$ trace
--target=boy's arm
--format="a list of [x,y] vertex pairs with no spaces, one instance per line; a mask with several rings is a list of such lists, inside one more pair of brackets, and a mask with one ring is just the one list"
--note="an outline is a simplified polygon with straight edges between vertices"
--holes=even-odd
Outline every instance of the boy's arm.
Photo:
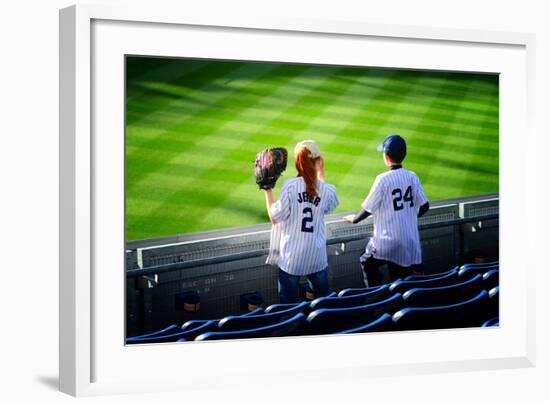
[[354,224],[356,224],[365,219],[372,214],[362,208],[357,214],[351,214],[344,217],[344,220]]
[[419,218],[423,216],[429,209],[429,202],[426,202],[419,208],[418,215]]

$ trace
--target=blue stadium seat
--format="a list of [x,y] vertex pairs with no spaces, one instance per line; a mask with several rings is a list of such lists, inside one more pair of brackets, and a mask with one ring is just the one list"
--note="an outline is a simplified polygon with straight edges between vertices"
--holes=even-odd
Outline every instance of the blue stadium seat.
[[255,309],[240,316],[251,316],[260,315],[266,313],[265,309],[260,307],[260,308]]
[[486,318],[486,308],[488,301],[488,295],[487,291],[483,290],[470,299],[460,303],[450,305],[434,307],[407,307],[397,312],[393,315],[393,319],[396,329],[402,330],[441,329],[446,328],[479,327]]
[[203,325],[204,324],[212,321],[216,323],[216,325],[219,321],[219,319],[215,320],[190,320],[181,325],[181,329],[184,331],[190,330]]
[[497,286],[489,290],[489,301],[487,310],[488,316],[499,316],[499,286]]
[[338,294],[338,296],[349,296],[353,295],[362,294],[374,291],[380,288],[382,286],[375,286],[373,287],[368,287],[352,288],[348,288],[341,290]]
[[428,288],[413,288],[407,291],[402,295],[406,306],[415,307],[429,307],[449,305],[462,302],[478,294],[484,288],[483,283],[483,279],[479,274],[467,281],[447,286]]
[[389,297],[390,293],[388,285],[384,285],[373,291],[348,296],[328,297],[324,297],[318,298],[312,301],[310,307],[311,310],[315,310],[325,308],[341,308],[357,306],[378,302]]
[[421,280],[406,281],[401,279],[394,281],[390,286],[390,290],[394,293],[403,293],[413,288],[426,288],[431,287],[431,288],[444,286],[454,284],[459,281],[458,273],[456,271],[452,271],[446,275],[445,275],[431,279]]
[[335,334],[354,334],[361,333],[376,332],[389,331],[393,328],[393,324],[392,315],[386,313],[377,319],[371,322],[361,326],[347,330],[342,331]]
[[499,319],[498,317],[494,317],[484,322],[481,327],[499,327]]
[[403,279],[405,281],[428,280],[436,278],[439,278],[453,272],[458,271],[458,266],[456,266],[449,270],[444,272],[427,275],[412,275],[408,276]]
[[309,302],[302,302],[291,308],[277,312],[267,313],[259,315],[228,316],[220,320],[218,324],[219,331],[235,331],[246,330],[254,328],[276,324],[286,319],[290,316],[307,311],[309,307]]
[[487,262],[479,263],[468,263],[461,266],[460,268],[473,267],[480,267],[497,266],[499,265],[499,261],[498,260],[496,261]]
[[304,301],[304,302],[295,303],[283,304],[273,304],[267,307],[265,310],[266,313],[274,313],[288,310],[304,303],[305,302],[309,305],[311,303],[309,302]]
[[182,329],[177,325],[173,324],[161,330],[137,336],[129,337],[132,338],[140,338],[155,337],[160,336],[177,333],[182,331]]
[[210,332],[204,333],[198,336],[194,341],[201,341],[249,338],[274,337],[301,334],[303,325],[304,325],[305,315],[302,313],[298,313],[286,320],[270,325],[258,327],[252,329],[235,331],[226,331]]
[[139,338],[135,337],[127,339],[126,344],[131,345],[151,343],[158,343],[175,342],[181,339],[189,340],[193,340],[197,336],[203,333],[211,331],[215,331],[217,329],[217,325],[215,321],[207,321],[201,325],[192,328],[188,330],[184,330],[179,332],[166,335],[151,337]]
[[311,334],[328,334],[335,333],[346,330],[366,324],[381,316],[385,313],[393,313],[403,307],[403,300],[401,294],[396,294],[384,300],[371,304],[346,308],[322,309],[317,310],[310,313],[307,318],[306,333]]
[[[181,327],[182,330],[189,330],[196,327],[203,325],[204,323],[212,321],[218,324],[221,319],[215,319],[210,320],[191,320],[184,323]],[[239,316],[252,316],[264,314],[266,311],[262,308],[258,308],[254,310]]]
[[[302,304],[305,302],[308,304],[308,308],[311,303],[310,301],[304,301],[299,303],[281,304],[273,304],[266,308],[265,312],[267,313],[271,313],[278,312],[289,309]],[[336,296],[337,295],[335,292],[331,292],[330,294],[326,296],[331,298]],[[307,308],[303,308],[303,313],[307,314],[308,312]]]
[[483,274],[483,280],[485,289],[489,290],[499,285],[499,270],[491,270]]
[[498,270],[499,268],[498,264],[494,265],[477,266],[469,265],[465,265],[460,268],[458,272],[459,276],[462,280],[466,280],[472,277],[477,274],[483,275],[485,273],[492,270]]

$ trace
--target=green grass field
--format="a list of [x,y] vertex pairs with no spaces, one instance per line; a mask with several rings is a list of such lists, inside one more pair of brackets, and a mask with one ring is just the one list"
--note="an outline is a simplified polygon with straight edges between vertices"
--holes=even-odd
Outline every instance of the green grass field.
[[357,211],[376,175],[386,170],[376,146],[390,133],[400,133],[408,142],[408,155],[403,166],[417,173],[430,200],[498,191],[498,75],[487,75],[279,64],[161,59],[129,57],[127,61],[126,136],[126,233],[129,240],[247,225],[267,222],[263,193],[257,189],[253,176],[253,162],[257,151],[269,146],[284,146],[289,148],[291,159],[282,179],[295,176],[292,152],[295,144],[302,139],[316,139],[326,156],[327,181],[336,185],[341,203],[336,212]]

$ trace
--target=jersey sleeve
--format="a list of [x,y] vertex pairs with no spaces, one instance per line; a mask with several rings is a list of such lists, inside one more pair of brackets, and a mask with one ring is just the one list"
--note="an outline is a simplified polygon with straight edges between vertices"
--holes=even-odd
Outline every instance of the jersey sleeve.
[[288,185],[283,185],[280,195],[278,200],[272,204],[270,209],[271,213],[273,219],[278,222],[283,221],[289,218],[290,214],[290,191]]
[[364,210],[372,214],[376,212],[379,209],[382,198],[383,190],[383,184],[381,180],[380,176],[377,176],[370,191],[368,195],[361,205]]
[[325,214],[332,212],[339,205],[339,201],[335,187],[329,184],[327,193],[328,195],[328,199],[325,205],[323,212]]
[[423,205],[428,202],[428,200],[424,192],[423,188],[419,179],[415,174],[415,194],[414,192],[415,199],[415,203],[417,206],[417,208],[419,208]]

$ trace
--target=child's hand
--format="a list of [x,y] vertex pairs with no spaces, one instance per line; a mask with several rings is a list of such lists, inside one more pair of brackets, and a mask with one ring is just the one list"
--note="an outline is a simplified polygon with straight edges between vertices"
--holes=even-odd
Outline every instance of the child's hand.
[[347,215],[343,217],[343,220],[348,222],[353,223],[353,222],[355,218],[355,214],[349,214],[351,215]]

